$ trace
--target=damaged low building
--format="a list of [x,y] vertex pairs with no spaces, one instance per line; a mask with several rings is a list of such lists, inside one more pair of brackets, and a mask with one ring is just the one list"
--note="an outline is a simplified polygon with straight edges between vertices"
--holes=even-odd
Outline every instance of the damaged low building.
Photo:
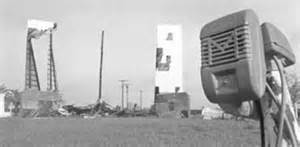
[[18,91],[6,88],[5,84],[0,84],[0,118],[3,117],[9,117],[14,116],[19,112],[20,102],[20,96]]
[[[53,45],[53,33],[56,29],[58,25],[54,22],[51,22],[39,20],[28,20],[27,26],[26,49],[26,53],[25,76],[25,90],[20,93],[21,101],[21,109],[20,116],[50,116],[51,110],[57,110],[62,101],[61,96],[58,91],[57,77],[56,68],[54,60]],[[41,88],[38,74],[37,65],[34,54],[33,44],[33,40],[37,40],[44,36],[48,36],[49,38],[48,60],[47,69],[47,91],[42,91]]]
[[190,100],[189,96],[186,92],[183,92],[179,93],[175,93],[157,94],[155,97],[155,110],[159,117],[166,113],[173,112],[177,112],[177,114],[183,115],[180,117],[187,117],[189,116],[190,106]]
[[29,90],[24,90],[24,91],[20,93],[21,99],[21,110],[20,115],[24,117],[27,116],[49,116],[53,111],[58,109],[60,107],[62,103],[62,99],[60,93],[56,91],[41,91],[33,89],[27,89]]
[[0,89],[0,118],[3,117],[8,117],[13,116],[17,113],[19,112],[20,100],[20,98],[17,91],[15,90],[11,90],[1,91]]

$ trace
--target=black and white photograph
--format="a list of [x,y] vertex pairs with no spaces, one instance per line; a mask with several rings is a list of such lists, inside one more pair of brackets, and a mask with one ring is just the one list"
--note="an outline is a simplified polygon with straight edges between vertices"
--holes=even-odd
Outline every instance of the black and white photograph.
[[0,146],[7,147],[300,147],[300,0],[84,0],[0,0]]

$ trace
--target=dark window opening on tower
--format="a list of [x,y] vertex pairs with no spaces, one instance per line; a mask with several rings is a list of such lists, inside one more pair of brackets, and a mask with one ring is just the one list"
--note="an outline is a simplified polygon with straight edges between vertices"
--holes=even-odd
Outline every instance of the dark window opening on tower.
[[173,33],[169,32],[167,37],[166,40],[171,41],[173,40]]

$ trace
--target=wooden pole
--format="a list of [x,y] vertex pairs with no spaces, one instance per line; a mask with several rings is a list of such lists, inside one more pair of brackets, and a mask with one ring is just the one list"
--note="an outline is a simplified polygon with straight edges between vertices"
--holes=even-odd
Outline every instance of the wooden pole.
[[100,50],[101,48],[100,58],[100,62],[99,77],[99,89],[98,98],[97,102],[100,102],[102,95],[102,77],[103,61],[103,54],[104,38],[104,30],[102,30],[101,37],[101,46]]
[[124,92],[125,82],[127,82],[127,80],[119,80],[121,83],[121,90],[122,88],[121,95],[121,108],[123,111],[124,107]]
[[126,92],[126,108],[129,109],[129,84],[127,84],[129,83],[125,84]]
[[143,96],[143,90],[140,90],[140,107],[142,111],[142,104],[143,100],[142,102]]

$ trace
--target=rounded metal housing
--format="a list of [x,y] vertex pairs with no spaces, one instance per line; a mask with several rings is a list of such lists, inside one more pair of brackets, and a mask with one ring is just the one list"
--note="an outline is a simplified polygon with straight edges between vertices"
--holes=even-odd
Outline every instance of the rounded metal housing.
[[202,28],[200,37],[201,41],[201,58],[202,56],[201,76],[203,88],[206,95],[209,100],[214,103],[235,103],[250,100],[257,100],[261,98],[265,91],[265,83],[266,69],[264,51],[261,30],[258,18],[253,10],[245,10],[222,17],[207,24]]

